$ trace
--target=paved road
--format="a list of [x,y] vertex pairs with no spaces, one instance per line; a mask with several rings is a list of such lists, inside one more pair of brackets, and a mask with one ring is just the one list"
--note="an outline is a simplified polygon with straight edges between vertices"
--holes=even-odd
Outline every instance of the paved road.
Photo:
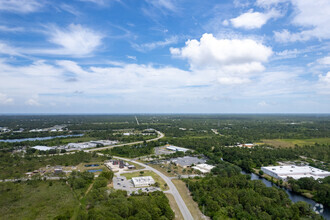
[[[139,141],[135,142],[127,143],[123,144],[107,146],[99,148],[95,148],[86,150],[83,151],[87,152],[98,151],[102,150],[109,149],[116,147],[127,146],[131,145],[140,144],[144,142],[142,141]],[[156,141],[164,137],[164,134],[162,132],[155,130],[157,132],[158,136],[157,138],[146,140],[146,142],[149,142]]]
[[137,124],[138,126],[139,124],[139,122],[136,116],[135,117]]
[[169,186],[169,190],[165,192],[168,193],[169,193],[173,195],[176,202],[182,214],[183,218],[188,220],[192,220],[193,218],[190,212],[182,198],[175,186],[172,182],[171,179],[159,171],[147,165],[130,159],[119,157],[114,156],[114,158],[120,159],[122,160],[126,160],[130,161],[147,168],[147,169],[152,171],[159,175],[162,179],[164,179],[168,186]]

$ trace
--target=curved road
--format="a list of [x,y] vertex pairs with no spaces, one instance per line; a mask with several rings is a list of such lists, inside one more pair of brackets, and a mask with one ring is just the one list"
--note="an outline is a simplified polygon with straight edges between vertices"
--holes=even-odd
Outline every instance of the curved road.
[[[97,151],[101,150],[110,149],[116,147],[126,146],[138,144],[143,143],[143,141],[137,141],[135,142],[127,143],[116,145],[112,145],[99,148],[95,148],[87,150],[83,150],[86,152]],[[157,138],[146,140],[146,142],[149,142],[156,141],[164,137],[165,136],[162,132],[155,130],[156,133],[157,131],[158,136]]]
[[[165,192],[173,195],[176,202],[181,212],[184,219],[189,220],[193,219],[193,218],[190,212],[182,198],[175,186],[172,182],[171,179],[159,171],[145,164],[135,161],[131,159],[113,156],[115,158],[124,160],[131,161],[148,169],[154,172],[160,176],[166,182],[169,187],[169,190]],[[143,141],[138,141],[136,142],[128,143],[116,145],[107,146],[99,148],[84,150],[84,152],[98,151],[112,148],[117,147],[132,145],[143,143]],[[145,141],[148,142],[157,141],[165,136],[162,132],[155,130],[157,132],[158,136],[158,137],[153,139],[147,140]],[[56,154],[58,155],[71,154],[76,152],[66,152],[68,153]],[[41,156],[45,156],[43,155],[38,155]]]
[[160,176],[166,182],[169,187],[169,190],[165,192],[173,195],[176,202],[181,212],[184,219],[188,220],[192,220],[193,218],[190,212],[182,198],[175,186],[169,177],[168,177],[159,171],[145,164],[130,159],[119,157],[114,156],[114,158],[124,160],[130,161],[146,168],[154,172]]

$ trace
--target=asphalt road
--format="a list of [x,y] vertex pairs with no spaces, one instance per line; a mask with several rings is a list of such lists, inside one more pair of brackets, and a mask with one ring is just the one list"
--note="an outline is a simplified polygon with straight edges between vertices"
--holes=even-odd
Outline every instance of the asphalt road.
[[[138,142],[134,142],[122,144],[107,146],[103,147],[90,149],[86,150],[83,151],[87,152],[98,151],[102,150],[109,149],[116,147],[127,146],[131,145],[140,144],[144,142],[142,141],[136,141]],[[157,132],[158,136],[157,138],[146,140],[146,142],[149,142],[156,141],[164,137],[164,134],[159,131],[155,130]]]
[[165,192],[173,195],[176,202],[182,214],[183,218],[188,220],[192,220],[193,218],[190,212],[182,198],[174,184],[172,183],[171,179],[159,171],[145,164],[129,159],[120,157],[115,157],[114,155],[114,158],[118,159],[131,161],[137,164],[147,168],[147,169],[152,171],[159,175],[165,181],[169,187],[169,190]]

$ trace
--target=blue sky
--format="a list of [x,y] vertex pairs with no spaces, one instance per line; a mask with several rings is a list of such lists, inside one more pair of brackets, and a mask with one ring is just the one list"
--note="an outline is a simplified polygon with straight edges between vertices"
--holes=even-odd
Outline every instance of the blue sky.
[[0,0],[0,113],[330,113],[330,0],[243,0],[225,1],[207,0],[62,0]]

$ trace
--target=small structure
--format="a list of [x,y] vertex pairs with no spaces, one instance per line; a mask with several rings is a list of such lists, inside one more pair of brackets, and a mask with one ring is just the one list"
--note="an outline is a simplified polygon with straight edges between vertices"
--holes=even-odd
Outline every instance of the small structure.
[[137,168],[133,165],[128,165],[128,167],[127,165],[128,169],[135,169]]
[[277,166],[261,167],[261,170],[266,174],[275,178],[280,179],[286,180],[289,177],[296,179],[299,179],[305,177],[311,177],[315,179],[324,178],[328,176],[330,176],[330,172],[309,166],[297,166],[291,165],[293,166]]
[[127,169],[129,165],[130,164],[123,162],[125,161],[119,160],[109,160],[111,161],[106,161],[104,164],[106,167],[114,172]]
[[140,187],[151,186],[149,185],[155,184],[155,183],[154,179],[150,176],[145,176],[143,177],[134,177],[133,176],[132,181],[134,185],[134,187]]
[[63,171],[62,167],[58,166],[54,168],[54,172],[55,174],[59,174],[63,172]]
[[241,144],[238,143],[237,146],[240,147],[244,147],[251,148],[255,145],[253,143]]
[[192,167],[193,169],[198,170],[202,173],[205,174],[205,173],[209,173],[215,166],[207,164],[199,164],[197,165]]
[[68,149],[75,149],[80,150],[89,148],[93,148],[97,147],[97,144],[90,142],[84,142],[82,143],[69,143],[67,146]]
[[206,163],[206,160],[204,159],[199,159],[198,157],[194,157],[187,156],[183,157],[180,157],[171,159],[170,162],[174,163],[175,164],[184,168],[189,167],[193,165],[202,164]]
[[52,147],[44,146],[35,146],[31,148],[41,151],[47,151],[55,148]]
[[170,145],[166,146],[167,151],[168,150],[175,151],[185,152],[189,150],[190,149],[175,146],[171,145]]

